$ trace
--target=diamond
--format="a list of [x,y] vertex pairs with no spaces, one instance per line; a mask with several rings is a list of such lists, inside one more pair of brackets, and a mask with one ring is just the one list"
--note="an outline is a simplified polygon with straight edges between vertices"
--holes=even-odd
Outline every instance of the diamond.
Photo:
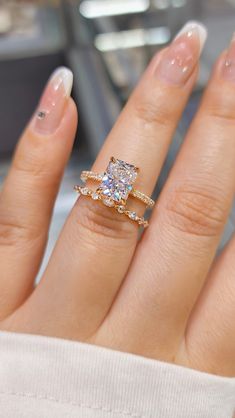
[[91,196],[93,200],[98,200],[99,198],[99,194],[95,192],[93,192]]
[[128,214],[129,218],[133,220],[137,220],[138,216],[137,216],[136,212],[129,212]]
[[118,159],[111,158],[111,159],[105,173],[104,173],[99,189],[103,196],[110,198],[114,201],[120,203],[126,201],[133,187],[133,183],[134,183],[137,177],[137,169],[135,166]]
[[89,189],[85,187],[80,189],[81,194],[87,196],[89,193]]
[[114,206],[114,204],[113,200],[109,199],[104,199],[103,202],[105,206],[112,207]]
[[118,206],[117,209],[117,211],[120,213],[124,213],[125,209],[125,207],[121,205],[122,206]]
[[125,162],[119,159],[116,159],[112,158],[109,164],[107,171],[107,173],[112,175],[115,178],[121,178],[123,182],[130,185],[134,183],[137,177],[137,168],[133,165]]

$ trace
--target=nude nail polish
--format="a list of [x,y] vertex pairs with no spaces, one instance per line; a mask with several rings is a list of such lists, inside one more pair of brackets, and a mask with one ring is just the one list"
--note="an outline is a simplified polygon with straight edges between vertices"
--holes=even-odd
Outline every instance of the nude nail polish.
[[222,71],[222,76],[229,81],[235,82],[235,34],[234,34],[231,41],[229,48],[225,57],[224,66],[223,64]]
[[166,51],[158,65],[155,72],[155,75],[160,78],[171,84],[185,84],[194,70],[199,58],[206,40],[207,34],[207,30],[201,23],[190,21],[182,28]]
[[53,73],[48,82],[40,100],[37,110],[34,117],[33,124],[33,128],[37,133],[45,135],[49,135],[54,133],[58,127],[60,123],[63,116],[68,99],[71,93],[73,82],[73,74],[68,68],[64,67],[60,67]]

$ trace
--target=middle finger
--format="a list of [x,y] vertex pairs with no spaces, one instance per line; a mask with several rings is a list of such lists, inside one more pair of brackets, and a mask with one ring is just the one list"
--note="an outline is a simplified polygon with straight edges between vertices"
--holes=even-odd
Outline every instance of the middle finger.
[[[158,202],[150,227],[138,248],[136,256],[113,311],[113,321],[126,322],[126,308],[129,300],[132,306],[127,332],[132,332],[132,344],[136,344],[137,339],[142,335],[142,340],[150,344],[152,352],[148,355],[161,358],[161,352],[156,354],[156,347],[165,353],[165,346],[170,350],[169,357],[181,341],[185,343],[184,335],[190,315],[204,283],[214,258],[219,241],[232,204],[235,188],[235,142],[234,138],[235,116],[235,94],[234,85],[231,81],[230,69],[226,54],[223,53],[216,65],[198,113],[195,118]],[[145,280],[145,286],[141,287],[143,276]],[[140,317],[144,327],[139,327]],[[140,347],[146,352],[146,347]]]

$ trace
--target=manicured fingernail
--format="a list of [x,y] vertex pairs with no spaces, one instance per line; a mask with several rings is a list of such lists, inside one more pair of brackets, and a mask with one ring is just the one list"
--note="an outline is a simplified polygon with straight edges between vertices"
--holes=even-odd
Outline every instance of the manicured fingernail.
[[163,79],[169,83],[176,84],[184,84],[188,80],[194,69],[197,63],[206,40],[207,36],[207,30],[201,23],[190,21],[182,28],[166,51],[156,69],[156,76]]
[[60,67],[53,73],[49,80],[43,93],[40,101],[36,113],[34,117],[34,130],[40,134],[49,135],[54,133],[58,127],[60,123],[63,116],[68,99],[71,93],[73,82],[73,76],[72,72],[68,69],[64,67]]
[[234,34],[230,44],[229,48],[225,57],[224,66],[223,64],[222,71],[222,76],[226,79],[230,81],[235,82],[235,34]]

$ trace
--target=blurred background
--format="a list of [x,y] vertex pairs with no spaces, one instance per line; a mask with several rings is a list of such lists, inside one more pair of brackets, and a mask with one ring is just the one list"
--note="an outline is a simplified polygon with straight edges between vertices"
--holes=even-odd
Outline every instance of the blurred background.
[[[60,193],[57,199],[45,263],[49,255],[59,231],[76,198],[73,192],[73,185],[79,182],[79,175],[81,170],[90,166],[129,95],[152,56],[161,48],[168,44],[186,21],[194,19],[200,20],[208,26],[209,36],[201,61],[201,70],[198,81],[178,128],[155,191],[155,199],[161,189],[191,120],[197,107],[213,63],[218,55],[227,45],[235,29],[235,0],[77,0],[25,1],[0,1],[0,183],[7,172],[14,147],[23,128],[36,106],[42,89],[50,74],[57,66],[66,65],[71,68],[74,74],[74,83],[73,96],[79,107],[80,123],[71,160],[66,171]],[[221,247],[233,232],[235,223],[235,210],[233,210],[225,230]]]

